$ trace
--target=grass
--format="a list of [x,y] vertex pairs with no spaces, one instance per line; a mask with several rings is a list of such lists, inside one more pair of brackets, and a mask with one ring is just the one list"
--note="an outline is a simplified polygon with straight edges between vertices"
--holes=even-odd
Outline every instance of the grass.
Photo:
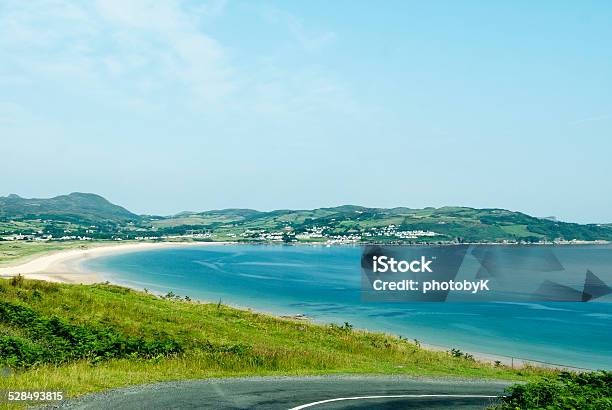
[[507,233],[513,235],[517,237],[523,237],[534,236],[540,238],[544,238],[544,236],[540,234],[534,233],[528,230],[528,225],[503,225],[499,227]]
[[[216,304],[207,304],[184,300],[177,297],[165,298],[108,284],[86,285],[59,284],[20,279],[0,280],[0,303],[12,312],[26,312],[27,319],[11,318],[6,314],[0,314],[0,337],[18,339],[32,347],[48,348],[61,345],[67,354],[40,354],[26,363],[0,353],[0,366],[10,367],[9,375],[0,379],[0,390],[14,389],[61,390],[69,397],[127,385],[174,380],[213,377],[259,375],[390,374],[487,378],[529,381],[554,372],[535,368],[517,369],[481,363],[468,356],[426,350],[411,341],[384,334],[354,330],[349,324],[324,326],[298,320],[284,319]],[[169,349],[139,350],[138,344],[121,354],[113,354],[109,338],[113,340],[135,341],[149,347],[154,341],[162,341]],[[21,353],[12,349],[13,357]]]

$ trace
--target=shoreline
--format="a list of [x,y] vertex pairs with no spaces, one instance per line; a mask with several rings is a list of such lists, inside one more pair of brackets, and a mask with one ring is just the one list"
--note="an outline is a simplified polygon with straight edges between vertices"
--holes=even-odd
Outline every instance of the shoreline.
[[[105,272],[93,272],[83,268],[82,263],[88,260],[104,256],[158,249],[164,249],[209,246],[233,244],[233,242],[131,242],[127,243],[100,244],[86,249],[79,248],[43,253],[7,266],[0,267],[0,279],[6,279],[21,274],[24,278],[69,284],[92,284],[106,281]],[[589,370],[584,368],[498,354],[487,353],[475,351],[466,351],[478,361],[493,364],[497,362],[503,365],[515,368],[530,366],[563,370]],[[237,309],[251,311],[286,319],[305,320],[324,325],[329,323],[318,321],[303,315],[287,315],[280,312],[260,311],[244,305],[226,304]],[[422,342],[422,347],[428,350],[437,351],[448,351],[453,346],[444,346]],[[144,289],[127,285],[115,280],[110,283],[140,291]],[[373,329],[360,329],[369,332],[380,332],[391,335],[387,332]],[[216,303],[213,301],[197,300],[201,303]]]
[[103,272],[92,272],[82,268],[82,263],[87,260],[103,256],[157,249],[203,246],[224,245],[232,242],[141,242],[137,243],[131,242],[122,244],[113,243],[96,245],[85,249],[79,248],[43,253],[10,265],[0,267],[0,278],[9,278],[21,274],[24,278],[71,284],[92,284],[104,281]]

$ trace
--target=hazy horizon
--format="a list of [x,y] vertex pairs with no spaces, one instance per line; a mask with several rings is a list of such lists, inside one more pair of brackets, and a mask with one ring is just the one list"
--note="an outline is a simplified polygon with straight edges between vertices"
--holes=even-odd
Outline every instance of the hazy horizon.
[[612,3],[589,1],[577,3],[420,2],[390,1],[382,4],[348,1],[133,1],[103,0],[82,2],[4,1],[0,7],[0,124],[3,169],[0,175],[0,196],[15,193],[25,197],[50,197],[76,191],[96,193],[134,212],[163,215],[222,208],[306,209],[347,204],[386,208],[460,206],[516,210],[538,217],[554,216],[566,222],[611,223],[612,81]]

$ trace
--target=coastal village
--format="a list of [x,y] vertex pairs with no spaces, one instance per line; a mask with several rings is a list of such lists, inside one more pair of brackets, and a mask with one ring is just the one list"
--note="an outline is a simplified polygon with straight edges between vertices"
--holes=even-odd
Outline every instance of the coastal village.
[[[406,244],[418,243],[423,244],[448,244],[469,243],[456,240],[450,241],[443,239],[441,235],[434,231],[416,230],[403,230],[400,226],[393,224],[380,227],[371,227],[363,231],[338,232],[333,226],[326,225],[309,227],[298,232],[289,225],[280,230],[252,229],[230,232],[226,229],[214,230],[192,230],[184,233],[171,235],[148,231],[140,235],[127,235],[119,233],[109,238],[103,239],[118,241],[128,240],[143,241],[222,241],[256,243],[316,243],[326,245],[364,244],[371,243]],[[0,230],[0,241],[34,241],[38,242],[57,241],[86,241],[99,240],[95,236],[97,226],[89,226],[86,232],[90,235],[74,234],[71,229],[66,229],[63,236],[55,236],[43,230],[21,232],[2,235]],[[559,245],[568,244],[604,244],[609,242],[602,240],[590,241],[557,239],[553,241],[543,240],[535,242],[529,242],[514,240],[505,240],[497,242],[477,242],[480,243],[517,244],[555,244]]]
[[[216,239],[229,239],[247,241],[274,242],[323,242],[327,244],[341,244],[358,243],[367,238],[417,239],[423,237],[435,237],[439,235],[433,231],[413,230],[399,230],[398,226],[392,224],[384,227],[374,227],[362,233],[329,234],[334,231],[331,226],[310,227],[299,233],[295,233],[293,228],[287,227],[279,231],[260,229],[247,229],[239,233],[226,232],[219,235],[212,232],[190,232],[178,235],[157,235],[151,234],[133,237],[137,240],[195,240],[208,241]],[[3,241],[48,241],[52,240],[63,241],[89,241],[95,239],[90,236],[72,235],[54,236],[42,230],[29,233],[17,233],[0,237]],[[114,240],[123,240],[123,238],[115,236]],[[94,233],[95,226],[89,231]]]

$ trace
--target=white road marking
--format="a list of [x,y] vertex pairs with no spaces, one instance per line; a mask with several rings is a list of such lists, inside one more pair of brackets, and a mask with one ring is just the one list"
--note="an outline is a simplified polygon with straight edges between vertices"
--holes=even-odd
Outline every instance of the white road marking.
[[498,398],[502,396],[488,395],[468,395],[436,394],[408,394],[404,395],[390,395],[368,396],[362,396],[339,398],[330,399],[309,403],[292,408],[288,410],[300,410],[322,404],[339,401],[354,400],[380,399],[385,398]]

